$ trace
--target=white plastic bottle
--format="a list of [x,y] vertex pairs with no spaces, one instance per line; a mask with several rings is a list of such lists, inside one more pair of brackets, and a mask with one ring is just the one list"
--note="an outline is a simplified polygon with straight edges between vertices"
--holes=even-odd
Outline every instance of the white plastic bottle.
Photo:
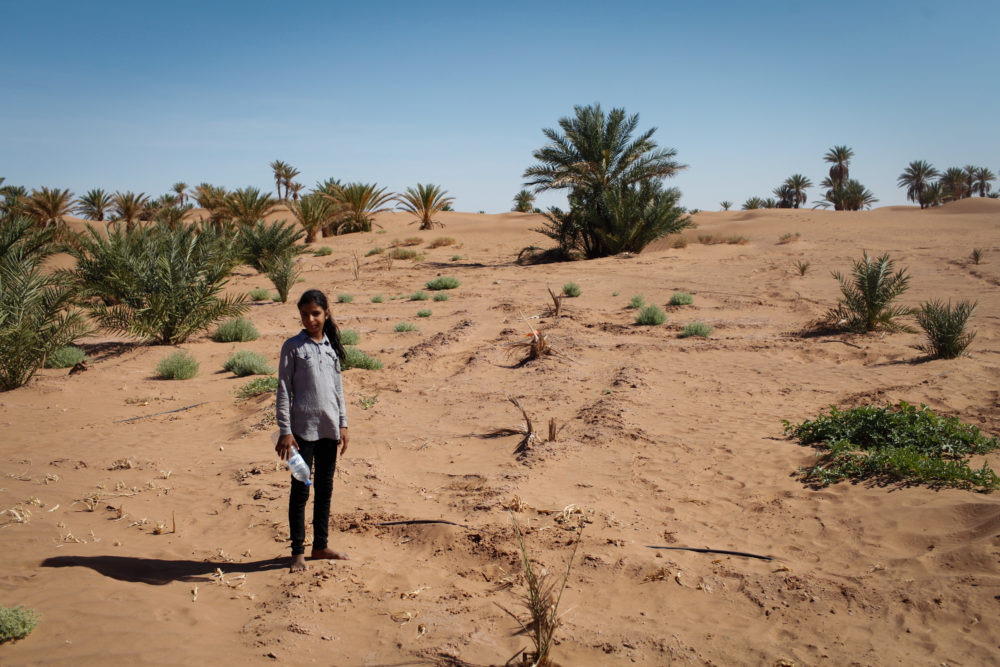
[[290,455],[286,463],[293,477],[307,486],[311,486],[310,469],[297,449],[292,448]]

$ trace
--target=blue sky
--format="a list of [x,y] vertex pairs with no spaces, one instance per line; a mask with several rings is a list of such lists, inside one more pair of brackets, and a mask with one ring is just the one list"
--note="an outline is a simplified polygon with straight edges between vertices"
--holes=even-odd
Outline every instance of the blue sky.
[[[541,132],[580,105],[598,103],[640,114],[640,129],[655,127],[659,145],[676,149],[687,170],[667,183],[682,189],[684,206],[715,210],[724,198],[739,204],[752,195],[766,196],[789,175],[801,172],[817,182],[827,173],[822,154],[842,143],[856,151],[850,172],[877,195],[880,206],[906,203],[895,179],[910,161],[924,158],[939,168],[972,164],[1000,171],[1000,46],[1000,3],[994,2],[690,2],[376,2],[36,2],[0,0],[4,25],[0,47],[0,173],[11,185],[67,187],[80,194],[93,187],[161,194],[177,181],[274,188],[268,163],[278,158],[297,167],[307,187],[324,178],[376,182],[396,191],[423,181],[439,184],[455,197],[457,210],[505,212],[544,138]],[[541,195],[542,206],[562,202],[560,194]]]

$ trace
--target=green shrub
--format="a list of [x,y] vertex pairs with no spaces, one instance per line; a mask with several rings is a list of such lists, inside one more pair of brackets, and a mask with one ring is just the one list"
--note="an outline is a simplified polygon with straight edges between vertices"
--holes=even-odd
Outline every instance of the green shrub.
[[83,361],[89,361],[89,358],[82,349],[74,346],[65,346],[56,350],[45,359],[45,368],[55,369],[70,368]]
[[929,340],[923,349],[937,358],[951,359],[960,356],[975,337],[975,332],[966,330],[968,321],[975,311],[976,303],[963,300],[953,307],[950,301],[946,304],[937,300],[924,303],[916,313],[917,321]]
[[286,256],[291,257],[307,251],[304,247],[296,245],[298,241],[304,237],[305,232],[292,223],[281,220],[269,223],[258,221],[252,225],[243,225],[237,234],[240,259],[261,273],[270,273],[269,267],[282,257]]
[[383,253],[385,251],[383,247],[376,246],[365,253],[366,257]]
[[829,414],[822,414],[815,420],[796,425],[783,421],[785,433],[797,438],[803,445],[812,445],[819,449],[817,465],[802,470],[807,481],[825,486],[846,479],[872,479],[902,483],[926,483],[934,487],[949,486],[990,490],[1000,488],[1000,480],[985,461],[979,469],[969,467],[968,457],[987,453],[1000,448],[997,437],[986,437],[975,426],[963,424],[956,418],[938,416],[923,404],[919,409],[901,401],[897,406],[864,406],[846,410],[831,407]]
[[810,261],[804,260],[797,260],[795,266],[797,271],[800,276],[804,276],[808,271],[811,265]]
[[893,274],[894,264],[887,253],[873,260],[864,252],[862,258],[854,263],[850,280],[839,272],[834,272],[833,276],[839,283],[843,297],[838,304],[828,315],[830,320],[855,333],[867,333],[878,329],[913,332],[912,328],[897,322],[897,318],[911,314],[911,309],[891,304],[908,289],[909,277],[904,268]]
[[425,288],[431,290],[447,290],[456,288],[460,285],[460,281],[453,277],[445,276],[441,276],[431,281],[425,282]]
[[429,309],[424,309],[417,312],[417,316],[423,318],[429,317],[432,315],[432,311]]
[[411,323],[405,321],[401,321],[395,325],[394,330],[396,333],[403,332],[408,332],[417,331],[418,327]]
[[343,369],[358,368],[369,370],[377,370],[383,367],[382,362],[377,359],[372,357],[355,347],[345,346],[346,357],[342,364]]
[[328,246],[323,246],[313,251],[313,255],[317,257],[321,257],[328,256],[332,254],[332,249]]
[[418,258],[422,259],[422,256],[414,250],[406,248],[394,247],[389,252],[389,257],[394,260],[418,260]]
[[354,296],[350,294],[337,294],[337,301],[340,303],[352,303],[354,299]]
[[284,301],[281,295],[277,293],[273,293],[270,299],[274,302],[284,302]]
[[360,335],[356,330],[348,329],[342,329],[339,331],[342,345],[357,345],[360,341]]
[[636,295],[631,298],[627,307],[630,309],[641,309],[646,305],[644,297],[641,295]]
[[409,299],[413,301],[421,301],[426,300],[430,298],[426,292],[422,291],[418,291],[409,295]]
[[563,285],[562,290],[563,294],[568,297],[578,297],[582,293],[580,288],[575,282],[570,282]]
[[271,299],[271,292],[264,288],[254,288],[249,292],[249,296],[251,300],[256,301],[263,301]]
[[158,376],[162,379],[179,380],[184,380],[192,378],[196,375],[199,369],[199,364],[190,353],[182,350],[177,350],[161,360],[158,364],[156,368]]
[[259,353],[248,350],[241,350],[233,353],[226,361],[223,366],[224,370],[234,373],[238,377],[244,377],[252,375],[269,375],[275,372],[275,368],[271,367],[266,358]]
[[372,297],[371,300],[372,303],[383,303],[384,301],[384,296],[380,294]]
[[264,394],[276,392],[278,385],[278,379],[273,376],[259,376],[237,388],[236,392],[237,398],[248,398]]
[[21,639],[25,637],[38,625],[38,614],[34,610],[21,606],[10,608],[0,606],[0,643]]
[[690,293],[676,292],[670,298],[669,305],[673,306],[690,305],[693,303],[693,297]]
[[460,261],[462,258],[462,256],[460,255],[454,255],[451,257],[451,261],[454,262]]
[[641,309],[635,321],[637,325],[649,326],[660,325],[666,322],[667,317],[663,310],[658,306],[654,304],[650,304]]
[[299,276],[301,272],[292,255],[288,254],[274,258],[266,267],[266,273],[277,291],[277,301],[286,304],[291,287],[298,282]]
[[436,292],[433,297],[433,301],[440,302],[449,300],[449,294],[446,292]]
[[212,337],[214,341],[227,343],[234,342],[245,342],[255,340],[259,338],[259,333],[253,323],[243,317],[239,317],[222,322],[218,327]]
[[682,338],[695,336],[696,337],[709,337],[714,329],[710,326],[701,322],[692,322],[687,324],[680,335]]

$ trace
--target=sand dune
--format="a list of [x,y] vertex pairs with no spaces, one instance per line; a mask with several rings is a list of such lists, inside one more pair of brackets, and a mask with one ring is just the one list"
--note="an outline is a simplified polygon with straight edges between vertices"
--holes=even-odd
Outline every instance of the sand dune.
[[[921,401],[994,434],[1000,432],[1000,201],[973,199],[930,210],[894,206],[856,214],[817,210],[700,212],[685,249],[661,240],[638,256],[523,267],[512,261],[526,245],[547,245],[536,215],[442,213],[445,229],[419,233],[406,213],[382,214],[379,232],[321,240],[334,254],[303,258],[305,288],[354,294],[354,302],[333,307],[339,325],[360,331],[362,349],[384,360],[384,370],[346,372],[353,440],[335,479],[332,538],[353,560],[314,564],[304,576],[287,573],[287,475],[272,453],[273,401],[269,396],[236,403],[233,391],[245,382],[220,369],[233,348],[255,350],[275,361],[282,341],[300,329],[294,304],[256,303],[247,315],[262,332],[255,342],[230,346],[199,336],[183,346],[202,363],[198,377],[177,383],[153,379],[155,363],[172,350],[106,337],[87,339],[94,361],[85,374],[46,369],[28,386],[0,395],[0,509],[17,508],[25,524],[0,516],[0,604],[37,608],[43,620],[27,640],[0,646],[1,664],[393,664],[499,665],[530,643],[500,606],[519,610],[518,548],[505,506],[517,496],[528,548],[537,562],[561,573],[583,519],[582,541],[563,601],[565,615],[554,657],[563,665],[692,664],[991,664],[1000,648],[996,619],[1000,592],[1000,498],[970,491],[846,484],[810,489],[795,474],[814,454],[783,436],[781,420],[802,421],[831,405]],[[889,254],[913,274],[906,304],[934,298],[979,300],[971,357],[920,362],[920,334],[803,337],[798,333],[835,303],[838,292],[830,271],[843,270],[863,251]],[[555,442],[539,442],[523,462],[511,455],[518,438],[483,438],[490,429],[520,424],[507,395],[518,397],[543,433],[550,417],[563,427]],[[634,293],[663,306],[678,289],[694,294],[692,306],[670,308],[663,327],[635,327],[627,302]],[[544,329],[559,355],[519,366],[509,350],[529,325]],[[423,238],[421,263],[363,256],[367,250],[410,236]],[[439,274],[463,281],[444,303],[389,298],[411,293]],[[557,321],[547,315],[549,294],[570,280],[583,288]],[[772,556],[774,560],[653,549],[649,546],[709,547]],[[233,293],[270,285],[265,277],[244,266],[227,287]],[[680,339],[679,330],[696,319],[716,328],[710,339]],[[745,235],[743,245],[702,245],[697,237]],[[461,524],[379,525],[409,519],[439,519]],[[986,249],[986,262],[975,266],[966,259],[974,246]],[[393,333],[401,319],[419,324],[420,332]],[[451,236],[456,244],[427,250],[427,241]],[[362,258],[359,280],[352,276],[352,251]],[[799,260],[811,263],[803,277],[792,266]]]

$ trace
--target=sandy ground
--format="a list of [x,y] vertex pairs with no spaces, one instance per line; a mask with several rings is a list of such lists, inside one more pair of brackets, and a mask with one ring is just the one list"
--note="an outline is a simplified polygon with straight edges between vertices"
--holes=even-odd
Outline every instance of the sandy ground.
[[[197,356],[202,370],[192,381],[155,380],[154,365],[172,350],[99,336],[85,341],[94,361],[84,374],[44,369],[29,386],[0,395],[0,509],[14,508],[26,521],[0,515],[0,604],[33,606],[43,619],[28,639],[0,646],[1,664],[171,664],[500,665],[531,644],[503,608],[520,613],[521,569],[509,511],[513,503],[532,559],[558,576],[582,538],[562,604],[564,621],[553,657],[563,665],[994,664],[1000,654],[1000,497],[967,491],[844,483],[824,489],[807,488],[796,473],[815,453],[784,437],[781,421],[810,419],[830,405],[921,401],[994,434],[1000,431],[1000,201],[968,200],[934,210],[894,207],[859,213],[804,210],[700,213],[686,249],[661,242],[638,256],[524,267],[512,261],[524,245],[547,245],[534,214],[441,214],[445,229],[419,233],[402,212],[380,216],[384,231],[320,240],[333,255],[304,258],[304,279],[291,298],[312,287],[355,298],[333,308],[339,325],[361,332],[361,348],[385,362],[384,370],[345,372],[353,441],[334,482],[332,545],[351,554],[350,562],[313,562],[305,575],[288,573],[287,475],[272,452],[273,397],[236,402],[233,391],[246,381],[221,370],[233,349],[254,349],[275,361],[282,341],[300,330],[294,304],[254,303],[247,315],[262,332],[258,341],[233,346],[199,335],[181,347]],[[834,304],[839,293],[830,271],[847,269],[863,250],[890,255],[913,274],[907,305],[933,298],[979,300],[971,355],[950,361],[922,359],[920,334],[802,336],[801,331]],[[663,306],[678,289],[694,294],[694,305],[670,308],[664,327],[637,327],[627,301],[635,293]],[[506,396],[518,397],[543,437],[522,461],[513,456],[518,437],[483,438],[489,430],[522,423]],[[523,340],[528,323],[545,331],[558,356],[518,365],[509,345]],[[397,300],[440,274],[462,280],[446,302]],[[387,263],[368,249],[419,236],[424,260]],[[558,290],[570,280],[583,289],[554,320],[545,286]],[[774,560],[652,549],[648,546],[712,547],[773,556]],[[243,267],[228,286],[234,293],[270,285],[266,277]],[[716,328],[710,339],[681,339],[678,332],[696,319]],[[701,245],[705,234],[744,235],[746,244]],[[393,520],[445,520],[460,524],[378,525]],[[973,246],[987,249],[984,264],[968,261]],[[420,325],[417,332],[393,333],[402,319]],[[554,442],[545,441],[550,418],[562,429]],[[445,236],[455,244],[428,250],[430,240]],[[804,277],[793,268],[797,260],[811,263]],[[352,276],[352,252],[360,258],[359,278]]]

